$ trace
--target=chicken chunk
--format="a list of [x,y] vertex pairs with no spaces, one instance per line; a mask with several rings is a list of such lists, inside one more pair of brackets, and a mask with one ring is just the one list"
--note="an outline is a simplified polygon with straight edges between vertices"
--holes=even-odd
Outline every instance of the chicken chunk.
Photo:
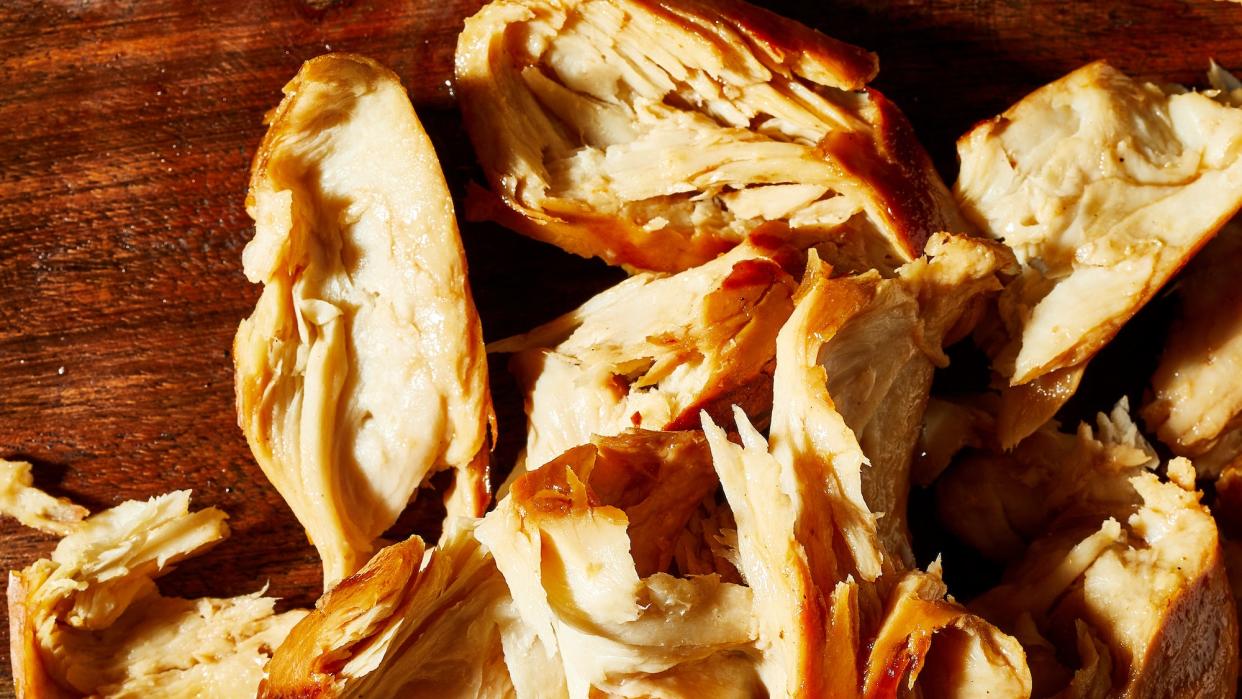
[[[942,512],[950,526],[995,555],[1012,561],[1001,584],[975,601],[973,610],[1020,638],[1031,660],[1036,696],[1225,696],[1232,693],[1238,674],[1237,615],[1223,564],[1217,527],[1193,490],[1193,466],[1179,457],[1167,465],[1170,482],[1163,482],[1150,471],[1157,461],[1121,403],[1109,416],[1101,416],[1097,432],[1084,425],[1076,435],[1059,434],[1050,425],[1021,444],[1007,462],[999,454],[989,468],[951,471],[940,494]],[[1075,654],[1054,649],[1078,649]]]
[[678,429],[697,424],[697,411],[706,406],[718,410],[738,402],[761,414],[770,408],[770,385],[776,333],[789,314],[796,282],[783,267],[785,249],[765,247],[770,240],[760,237],[704,265],[668,277],[641,273],[594,297],[578,309],[523,336],[490,345],[491,351],[516,351],[510,367],[526,393],[528,424],[525,464],[533,469],[573,447],[587,443],[593,435],[615,435],[632,426],[651,430]]
[[1201,251],[1189,267],[1179,288],[1180,313],[1173,327],[1158,368],[1152,378],[1153,398],[1141,411],[1148,429],[1154,429],[1160,439],[1177,454],[1193,458],[1201,477],[1215,479],[1229,465],[1242,461],[1242,385],[1236,378],[1242,371],[1242,288],[1235,277],[1242,266],[1242,222],[1235,220]]
[[254,163],[247,207],[257,229],[242,258],[248,279],[265,287],[253,314],[239,326],[234,346],[238,419],[259,465],[302,523],[323,560],[325,589],[358,569],[370,557],[376,537],[391,526],[431,473],[452,468],[457,476],[448,500],[450,515],[481,515],[488,503],[487,465],[492,414],[480,325],[466,280],[466,265],[449,194],[433,150],[396,75],[368,59],[347,55],[326,55],[307,62],[287,86]]
[[[677,577],[660,571],[640,578],[631,549],[641,537],[651,534],[641,514],[654,497],[666,505],[664,512],[689,514],[702,498],[702,486],[678,474],[676,461],[650,468],[650,455],[676,456],[658,443],[667,439],[649,432],[632,432],[628,440],[657,439],[641,460],[627,460],[594,445],[581,445],[514,481],[509,493],[477,528],[478,539],[490,550],[512,594],[519,619],[532,633],[527,650],[536,657],[556,659],[537,680],[541,688],[563,686],[572,699],[594,696],[649,697],[754,696],[759,686],[749,654],[755,635],[750,588],[721,581],[717,575]],[[626,464],[638,470],[633,477],[617,478]],[[523,684],[515,677],[520,696]]]
[[[1029,675],[1016,642],[946,600],[936,575],[909,570],[913,565],[903,519],[910,453],[930,383],[933,353],[939,357],[941,340],[980,293],[1000,287],[994,275],[1004,254],[993,244],[943,236],[934,246],[941,256],[906,267],[896,280],[883,280],[876,272],[835,279],[813,251],[790,317],[778,334],[770,446],[739,408],[734,410],[741,446],[733,444],[705,412],[704,427],[737,529],[738,569],[754,590],[755,615],[759,622],[760,674],[771,696],[862,696],[887,696],[904,677],[914,686],[934,633],[951,625],[956,631],[945,634],[947,664],[974,669],[968,681],[950,672],[933,678],[944,696],[956,696],[956,689],[974,682],[1008,690],[1013,697],[1029,693]],[[864,431],[884,424],[883,437],[905,444],[882,448],[868,466],[867,449],[883,443],[860,440],[850,420]],[[872,514],[872,502],[899,502],[886,514],[898,523],[888,529]],[[861,640],[881,634],[885,642],[865,652]],[[956,291],[954,302],[931,303],[950,287]],[[925,299],[926,326],[918,317],[920,297]],[[869,482],[865,470],[885,470]],[[873,417],[893,409],[899,418]],[[915,367],[914,377],[902,377],[906,367]],[[847,404],[852,414],[837,412]]]
[[1020,276],[1007,287],[999,302],[1001,324],[986,340],[994,366],[1007,388],[999,425],[1004,446],[1010,447],[1040,427],[1073,394],[1085,365],[1119,330],[1242,206],[1242,110],[1219,103],[1204,94],[1166,89],[1133,80],[1101,61],[1082,68],[1032,93],[1000,116],[979,125],[958,141],[961,173],[955,189],[964,214],[989,235],[1011,246],[1023,268]]
[[510,597],[492,559],[475,540],[471,523],[453,528],[435,548],[427,550],[418,536],[380,550],[362,569],[327,593],[274,653],[258,696],[262,699],[305,697],[437,697],[442,699],[514,696],[514,689],[504,655],[501,636],[509,615]]
[[[963,697],[986,688],[1000,696],[1029,697],[1031,677],[1018,642],[949,600],[937,573],[888,571],[883,577],[853,577],[848,553],[848,538],[876,540],[875,523],[865,508],[852,521],[839,519],[824,502],[840,482],[852,476],[857,483],[858,461],[823,455],[817,465],[803,453],[795,466],[786,449],[771,448],[738,409],[735,416],[742,445],[733,444],[705,413],[704,426],[720,477],[738,525],[740,570],[753,591],[754,614],[758,622],[759,673],[770,697],[894,697],[899,689],[939,697]],[[826,428],[832,405],[823,402],[813,424]],[[927,661],[934,648],[937,661],[934,668]],[[868,650],[862,639],[875,639]]]
[[[11,658],[18,697],[95,697],[136,699],[142,697],[253,697],[272,651],[306,612],[274,613],[275,600],[259,593],[224,599],[184,599],[161,596],[153,581],[180,561],[204,551],[228,535],[225,514],[213,508],[189,512],[189,491],[177,491],[145,501],[129,501],[84,519],[58,518],[49,529],[64,535],[50,557],[9,575],[8,596]],[[28,465],[4,473],[5,487],[29,478]],[[0,511],[22,517],[28,510],[3,501]],[[26,500],[56,501],[48,495],[28,489]],[[61,505],[78,514],[79,508],[61,500]]]
[[[838,462],[838,474],[861,472],[861,495],[871,511],[884,514],[877,525],[884,550],[905,568],[914,564],[906,524],[906,501],[910,486],[910,469],[935,366],[946,362],[941,345],[959,331],[955,326],[973,316],[972,308],[1001,287],[997,275],[1013,262],[1000,245],[966,237],[938,235],[928,243],[929,256],[901,267],[895,279],[885,279],[875,272],[829,279],[830,270],[813,255],[799,291],[797,308],[778,338],[777,382],[771,430],[774,450],[792,449],[813,462],[829,456]],[[859,484],[839,485],[837,492],[852,492]],[[871,467],[859,469],[864,459]]]
[[963,223],[948,192],[900,111],[868,85],[879,69],[874,55],[740,1],[671,0],[657,3],[634,0],[496,0],[467,20],[456,53],[456,86],[468,130],[489,182],[501,201],[490,204],[490,215],[526,234],[569,251],[635,269],[674,272],[700,265],[738,244],[764,222],[782,221],[798,241],[828,243],[838,267],[890,270],[920,255],[930,234],[942,230],[962,231]]

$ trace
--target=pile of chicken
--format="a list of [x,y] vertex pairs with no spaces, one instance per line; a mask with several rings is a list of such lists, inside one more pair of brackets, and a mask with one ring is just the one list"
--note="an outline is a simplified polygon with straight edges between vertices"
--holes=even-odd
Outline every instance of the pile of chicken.
[[[1242,290],[1232,277],[1242,260],[1242,130],[1242,84],[1214,66],[1205,92],[1138,82],[1099,62],[1045,86],[960,139],[961,177],[950,194],[895,106],[867,84],[878,71],[875,56],[735,0],[496,0],[468,19],[458,42],[456,83],[467,128],[491,188],[470,206],[530,236],[625,267],[634,274],[565,316],[484,349],[449,191],[432,148],[397,77],[367,58],[333,54],[309,61],[287,87],[255,160],[247,208],[257,225],[243,268],[264,293],[234,343],[238,419],[259,465],[308,532],[323,561],[325,593],[313,609],[275,613],[272,598],[190,599],[162,597],[153,579],[227,535],[223,512],[190,509],[186,490],[94,514],[33,489],[29,464],[0,461],[0,510],[64,537],[52,555],[9,577],[13,667],[20,696],[405,697],[1226,697],[1236,691],[1239,625],[1226,568],[1242,551],[1242,426]],[[1091,425],[1055,421],[1094,355],[1194,257],[1176,289],[1181,308],[1162,358],[1135,420],[1125,399]],[[912,486],[932,487],[943,527],[1006,571],[1000,584],[963,606],[946,589],[939,560],[917,566],[905,510]],[[495,426],[485,352],[506,353],[527,401],[527,447],[493,497],[489,470]],[[957,341],[973,342],[991,358],[992,389],[931,396],[933,375]],[[447,514],[438,543],[379,538],[442,470]]]

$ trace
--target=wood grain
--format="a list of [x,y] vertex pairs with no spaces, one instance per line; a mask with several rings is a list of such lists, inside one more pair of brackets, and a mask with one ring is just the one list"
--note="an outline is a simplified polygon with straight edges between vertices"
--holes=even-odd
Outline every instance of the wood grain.
[[[252,229],[242,207],[250,157],[263,132],[262,119],[303,60],[334,49],[365,53],[392,67],[405,80],[457,194],[478,174],[460,128],[449,84],[456,33],[478,1],[356,0],[319,9],[298,0],[113,0],[6,0],[0,11],[0,456],[33,460],[40,485],[97,509],[176,488],[193,488],[198,506],[217,505],[230,514],[234,536],[203,559],[184,564],[165,587],[185,596],[242,594],[270,582],[271,592],[299,605],[312,603],[319,585],[319,566],[300,529],[252,461],[233,415],[230,346],[236,324],[250,311],[259,291],[242,276],[239,257]],[[1155,80],[1196,82],[1212,55],[1225,66],[1242,66],[1242,6],[1220,2],[851,1],[843,2],[769,2],[771,8],[880,53],[882,70],[878,85],[906,111],[947,179],[956,174],[953,140],[974,122],[993,114],[1036,86],[1094,58],[1106,58],[1125,71]],[[473,284],[488,340],[516,332],[564,310],[618,278],[618,273],[487,225],[462,224]],[[18,569],[51,549],[51,538],[0,521],[0,566]],[[522,434],[521,410],[501,364],[494,364],[505,461]],[[0,695],[11,695],[6,662]]]

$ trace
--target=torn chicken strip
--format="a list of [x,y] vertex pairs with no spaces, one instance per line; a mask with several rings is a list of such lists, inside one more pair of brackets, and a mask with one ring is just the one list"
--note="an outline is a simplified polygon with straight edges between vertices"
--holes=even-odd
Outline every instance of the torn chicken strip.
[[[640,578],[630,549],[642,535],[642,504],[654,496],[667,503],[680,499],[687,518],[702,498],[702,487],[677,476],[674,462],[655,470],[659,482],[649,483],[640,471],[633,487],[616,488],[618,464],[607,465],[606,448],[583,444],[514,482],[509,493],[478,527],[477,536],[491,552],[511,592],[520,622],[533,632],[532,645],[539,656],[559,659],[559,672],[539,679],[552,686],[563,680],[572,699],[601,695],[642,697],[754,696],[759,687],[750,654],[755,636],[750,588],[722,582],[716,574],[681,578],[659,572]],[[603,495],[629,504],[623,508],[602,499]],[[631,440],[650,438],[650,433],[632,433]],[[683,488],[680,498],[670,491]],[[593,490],[597,478],[603,490]],[[651,453],[672,453],[656,448]]]
[[[189,512],[189,491],[176,491],[145,501],[130,501],[76,522],[61,516],[51,528],[65,534],[49,558],[9,575],[8,602],[11,659],[18,697],[56,697],[253,697],[271,653],[305,612],[274,613],[275,600],[259,593],[224,599],[181,599],[161,596],[153,582],[180,561],[204,551],[228,535],[224,513],[212,508]],[[10,470],[4,477],[6,487],[29,479],[29,467]],[[3,512],[21,517],[29,513],[25,504],[0,503]],[[27,490],[23,501],[58,502],[49,496]],[[76,514],[78,507],[59,500],[58,506]]]
[[770,385],[776,333],[791,311],[796,281],[781,267],[786,249],[766,247],[769,239],[759,237],[702,266],[671,276],[639,274],[587,301],[582,307],[525,335],[490,345],[492,352],[516,352],[510,367],[526,393],[528,424],[525,465],[533,469],[573,447],[587,443],[593,435],[614,435],[630,427],[659,430],[697,425],[697,411],[704,407],[740,403],[761,414],[770,408]]
[[[1222,561],[1216,525],[1194,491],[1194,469],[1184,458],[1173,459],[1166,468],[1171,482],[1163,482],[1150,471],[1157,464],[1153,453],[1129,418],[1124,400],[1108,415],[1100,415],[1097,430],[1082,426],[1076,435],[1061,434],[1049,426],[1025,441],[1007,458],[998,454],[980,469],[978,461],[962,470],[955,466],[944,478],[938,491],[941,516],[952,530],[993,557],[1013,561],[1002,584],[972,604],[976,612],[1023,640],[1032,656],[1036,696],[1049,696],[1067,689],[1067,696],[1223,696],[1237,678],[1237,621]],[[1073,658],[1040,650],[1049,642],[1053,648],[1080,648],[1077,668],[1065,666]],[[1078,694],[1079,687],[1106,686],[1105,694]]]
[[[841,561],[842,546],[833,541],[847,532],[838,532],[833,520],[832,498],[847,495],[828,492],[831,461],[819,463],[820,478],[812,479],[770,455],[768,445],[739,408],[734,411],[742,446],[731,443],[722,429],[704,412],[703,425],[721,482],[737,524],[740,571],[753,592],[753,614],[759,625],[756,645],[761,659],[757,668],[770,697],[855,696],[862,680],[858,677],[856,658],[860,649],[857,586],[847,580],[850,560]],[[863,538],[876,542],[874,519],[865,516],[850,524],[865,529]]]
[[[734,445],[705,413],[704,426],[722,482],[737,521],[741,572],[754,592],[755,617],[759,620],[759,669],[769,696],[893,696],[901,685],[924,696],[967,696],[979,686],[1000,692],[997,696],[1030,696],[1030,675],[1017,642],[947,599],[937,573],[913,571],[898,575],[897,582],[866,583],[853,578],[824,540],[835,536],[831,510],[821,505],[833,461],[826,459],[820,464],[820,476],[808,477],[806,460],[796,470],[784,454],[779,459],[739,409],[735,414],[742,446]],[[934,646],[941,668],[920,679],[920,671],[933,648],[932,635],[945,639]],[[876,634],[870,653],[865,652],[861,634]],[[884,609],[869,613],[866,607],[886,601]]]
[[[320,599],[315,610],[295,627],[273,656],[258,696],[267,699],[286,697],[386,697],[427,696],[460,698],[513,696],[515,692],[501,637],[511,622],[510,595],[491,558],[475,539],[472,525],[453,527],[436,548],[427,550],[418,536],[380,550],[360,571],[346,579]],[[518,657],[516,663],[527,663],[527,657]]]
[[958,141],[962,170],[955,189],[964,213],[989,235],[1011,246],[1022,266],[1021,276],[1006,288],[999,305],[1003,327],[986,340],[996,370],[1009,388],[1000,422],[1003,446],[1011,447],[1046,421],[1072,394],[1086,364],[1119,330],[1242,206],[1242,110],[1220,104],[1204,94],[1172,91],[1134,81],[1101,61],[1082,68],[1032,93],[1000,116],[981,124]]
[[370,556],[375,538],[390,527],[432,473],[452,468],[457,474],[448,502],[450,516],[482,514],[488,503],[488,425],[493,419],[481,331],[466,279],[466,265],[449,193],[431,145],[396,75],[367,58],[335,53],[308,61],[288,85],[255,160],[246,210],[256,220],[256,233],[242,256],[248,279],[265,287],[253,314],[239,326],[234,347],[238,417],[257,462],[300,520],[323,560],[325,590],[360,567]]
[[[815,573],[821,583],[835,582],[853,574],[871,582],[880,576],[885,550],[901,558],[908,552],[904,528],[904,504],[870,477],[864,471],[869,461],[853,430],[834,403],[823,363],[836,368],[848,355],[857,356],[864,346],[871,357],[867,374],[853,377],[867,386],[849,397],[872,392],[883,398],[898,368],[920,352],[915,344],[916,303],[896,282],[882,282],[876,274],[829,280],[831,269],[812,251],[794,311],[778,335],[771,430],[772,453],[795,483],[805,484],[794,508],[794,538],[808,549],[808,561],[829,567]],[[871,508],[893,514],[896,521],[896,541],[884,540]],[[854,320],[864,330],[850,334],[840,330]],[[884,463],[884,467],[899,470],[901,465]],[[871,319],[862,317],[867,309],[873,311]]]
[[[910,487],[910,469],[935,366],[946,362],[941,344],[962,334],[959,323],[972,321],[978,303],[1001,287],[997,275],[1013,263],[1006,250],[995,243],[965,237],[939,234],[928,243],[929,256],[903,266],[895,279],[884,279],[876,272],[830,279],[830,269],[813,254],[797,296],[797,307],[779,336],[771,434],[774,453],[797,465],[831,459],[835,481],[830,487],[841,532],[863,531],[849,522],[857,518],[863,500],[870,511],[883,514],[877,525],[884,550],[903,568],[914,566],[906,523],[906,501]],[[878,572],[875,561],[863,562],[864,557],[854,559],[863,578],[872,580]],[[861,542],[853,541],[856,555]]]
[[632,0],[495,0],[467,20],[456,50],[456,86],[468,131],[489,182],[500,199],[488,214],[526,234],[578,254],[637,269],[672,272],[700,265],[741,242],[750,231],[767,222],[782,221],[799,240],[832,243],[840,268],[890,270],[920,255],[929,236],[939,230],[964,230],[959,212],[904,116],[882,94],[866,86],[879,70],[874,55],[737,0],[671,0],[657,4]]
[[1180,312],[1171,331],[1159,365],[1152,378],[1153,400],[1142,409],[1144,421],[1176,454],[1192,457],[1201,477],[1215,479],[1229,465],[1242,459],[1242,385],[1235,379],[1242,371],[1242,288],[1236,276],[1242,267],[1242,222],[1234,220],[1191,263],[1179,286]]
[[1030,697],[1032,692],[1031,673],[1021,644],[980,617],[947,600],[947,588],[941,578],[938,562],[929,572],[910,571],[902,575],[890,593],[883,624],[874,641],[866,661],[866,682],[864,697],[899,697],[918,686],[922,697]]

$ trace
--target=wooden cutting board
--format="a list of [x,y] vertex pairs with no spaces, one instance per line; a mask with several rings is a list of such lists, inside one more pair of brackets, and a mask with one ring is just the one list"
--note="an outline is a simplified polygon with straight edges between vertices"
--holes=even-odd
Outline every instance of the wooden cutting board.
[[[454,43],[463,18],[478,9],[478,0],[362,0],[312,3],[295,0],[7,0],[0,4],[0,431],[0,456],[33,461],[39,485],[96,509],[174,489],[192,488],[198,506],[214,505],[230,513],[233,536],[208,555],[187,563],[166,579],[165,590],[184,595],[236,595],[263,587],[297,605],[312,604],[319,590],[319,565],[297,524],[254,464],[234,418],[230,348],[237,322],[249,313],[259,293],[241,274],[240,255],[252,229],[243,207],[251,155],[264,131],[262,119],[303,60],[328,51],[364,52],[399,73],[437,147],[450,183],[458,194],[478,173],[457,116],[450,84]],[[973,123],[996,113],[1035,87],[1095,58],[1105,58],[1129,73],[1155,80],[1197,83],[1212,56],[1227,67],[1242,67],[1242,5],[1226,1],[992,2],[981,0],[798,2],[761,3],[828,33],[878,52],[883,67],[877,85],[904,108],[948,181],[957,173],[953,141]],[[565,310],[619,278],[618,272],[532,242],[494,226],[463,223],[471,280],[489,341],[521,330]],[[54,540],[6,520],[0,523],[0,568],[17,569],[48,553]],[[501,363],[492,364],[503,438],[498,461],[510,459],[523,432],[521,412]],[[4,663],[1,696],[11,696],[10,668]],[[427,530],[416,515],[404,527]]]

